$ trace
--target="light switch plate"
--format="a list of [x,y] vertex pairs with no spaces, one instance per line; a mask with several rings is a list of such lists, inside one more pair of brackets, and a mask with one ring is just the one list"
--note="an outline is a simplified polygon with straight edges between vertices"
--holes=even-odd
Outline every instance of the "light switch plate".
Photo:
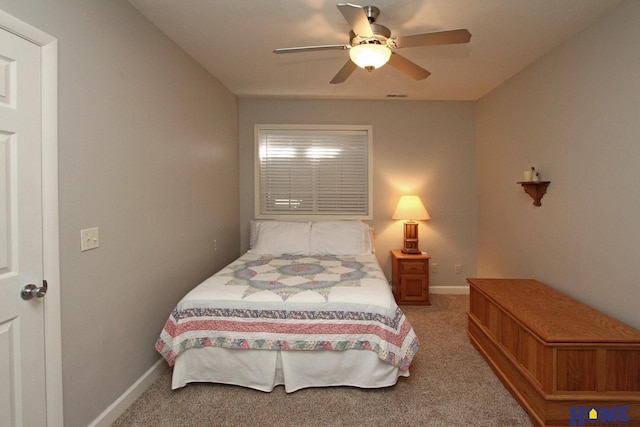
[[92,249],[99,248],[99,231],[98,227],[86,229],[81,230],[81,251],[86,251]]

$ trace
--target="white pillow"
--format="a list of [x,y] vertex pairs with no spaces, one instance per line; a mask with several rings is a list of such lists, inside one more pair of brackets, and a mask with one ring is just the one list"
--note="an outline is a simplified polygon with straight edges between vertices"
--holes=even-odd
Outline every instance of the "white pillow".
[[365,239],[365,249],[367,254],[374,254],[375,252],[375,240],[374,231],[373,227],[369,227],[367,235]]
[[369,226],[359,221],[322,221],[311,224],[310,247],[309,255],[338,255],[351,256],[372,253],[372,246],[369,234]]
[[250,253],[259,254],[269,254],[278,256],[283,254],[296,255],[308,255],[309,249],[309,240],[311,226],[310,222],[263,221],[265,222],[255,222],[256,230],[256,235],[255,246],[249,250]]
[[251,220],[250,223],[250,228],[249,245],[249,249],[251,249],[256,245],[258,230],[257,232],[258,226],[258,224],[262,222],[266,222],[263,220]]

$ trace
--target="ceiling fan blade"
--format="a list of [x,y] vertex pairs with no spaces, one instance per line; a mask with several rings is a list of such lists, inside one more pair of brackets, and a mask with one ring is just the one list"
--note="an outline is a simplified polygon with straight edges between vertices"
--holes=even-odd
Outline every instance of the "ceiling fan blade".
[[401,48],[452,44],[467,43],[470,41],[471,35],[467,29],[459,29],[457,30],[451,30],[418,34],[406,36],[403,36],[390,40],[389,44],[394,48]]
[[421,80],[427,78],[431,73],[409,60],[402,56],[392,52],[391,56],[388,63],[395,68],[404,73],[408,75],[416,80]]
[[374,34],[365,11],[363,7],[347,3],[339,3],[337,6],[340,11],[353,30],[354,34],[364,37],[373,37]]
[[349,47],[343,44],[341,45],[328,45],[310,46],[300,47],[282,48],[274,49],[273,53],[277,54],[290,53],[303,52],[312,51],[335,50],[347,50]]
[[339,84],[344,82],[353,72],[358,66],[350,60],[340,69],[340,70],[329,83],[334,84]]

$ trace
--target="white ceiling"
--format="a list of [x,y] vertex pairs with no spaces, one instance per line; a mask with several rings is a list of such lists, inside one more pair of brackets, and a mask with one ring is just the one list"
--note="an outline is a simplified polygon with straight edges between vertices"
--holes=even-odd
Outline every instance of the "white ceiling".
[[348,59],[348,52],[336,50],[277,55],[272,53],[274,48],[349,43],[349,26],[337,8],[335,0],[128,0],[144,15],[235,94],[241,97],[281,97],[381,99],[390,94],[406,95],[408,99],[437,100],[476,100],[587,26],[616,5],[621,0],[374,0],[356,3],[362,6],[370,4],[378,7],[381,12],[376,22],[389,28],[393,37],[440,30],[467,28],[472,35],[470,44],[409,48],[395,51],[433,73],[426,80],[416,81],[389,66],[370,72],[358,68],[344,84],[332,85],[328,83]]

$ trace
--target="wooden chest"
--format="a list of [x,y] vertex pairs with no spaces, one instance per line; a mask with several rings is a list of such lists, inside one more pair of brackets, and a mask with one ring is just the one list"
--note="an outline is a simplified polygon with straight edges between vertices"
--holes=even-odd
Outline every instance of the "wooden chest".
[[619,425],[640,426],[640,331],[627,325],[543,284],[531,279],[468,279],[470,286],[470,308],[468,314],[468,334],[472,343],[477,347],[504,384],[529,414],[534,425],[546,426],[593,425]]

